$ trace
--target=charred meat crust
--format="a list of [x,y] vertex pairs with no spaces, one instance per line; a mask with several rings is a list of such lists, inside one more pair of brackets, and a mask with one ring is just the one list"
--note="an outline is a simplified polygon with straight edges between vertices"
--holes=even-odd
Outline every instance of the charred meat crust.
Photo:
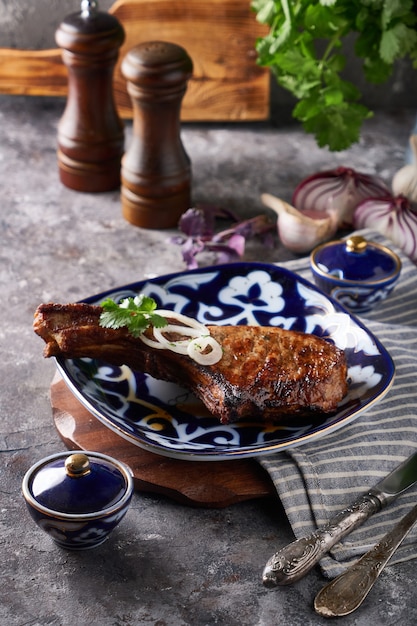
[[102,307],[80,303],[64,305],[51,303],[40,305],[35,313],[34,330],[45,342],[44,357],[78,358],[87,357],[100,359],[116,365],[124,364],[137,371],[143,371],[157,378],[177,383],[191,390],[223,424],[246,418],[275,421],[281,417],[316,412],[333,413],[347,392],[347,367],[344,352],[329,342],[316,336],[274,327],[246,326],[209,326],[210,334],[222,345],[223,357],[215,365],[200,365],[188,357],[174,352],[149,347],[138,338],[133,338],[125,328],[115,330],[103,328],[98,324]]

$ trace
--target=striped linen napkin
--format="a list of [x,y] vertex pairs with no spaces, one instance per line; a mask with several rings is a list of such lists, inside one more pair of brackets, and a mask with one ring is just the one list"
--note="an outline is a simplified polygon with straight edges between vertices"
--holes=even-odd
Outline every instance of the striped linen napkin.
[[[376,233],[367,230],[357,231],[369,240],[385,244],[399,255],[403,264],[401,276],[394,290],[384,303],[361,319],[364,324],[382,343],[392,356],[396,369],[394,383],[387,395],[380,401],[373,405],[355,421],[345,427],[314,442],[261,458],[259,462],[271,476],[296,538],[311,533],[379,481],[409,455],[417,450],[417,267],[392,244]],[[417,501],[417,487],[413,487],[384,510],[377,513],[333,548],[320,562],[323,575],[332,579],[374,545]],[[417,526],[393,556],[391,563],[396,563],[417,557]],[[308,257],[286,263],[285,267],[312,281]]]

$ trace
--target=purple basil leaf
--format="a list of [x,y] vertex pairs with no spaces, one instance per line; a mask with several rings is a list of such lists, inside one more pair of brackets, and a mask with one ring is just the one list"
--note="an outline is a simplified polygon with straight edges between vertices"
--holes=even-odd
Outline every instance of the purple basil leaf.
[[275,225],[271,223],[266,215],[260,215],[255,217],[241,222],[232,227],[218,233],[213,238],[217,240],[225,240],[233,234],[238,234],[245,238],[245,239],[270,232],[272,228],[275,230]]
[[182,246],[182,253],[183,259],[188,269],[196,269],[198,266],[198,264],[195,257],[205,249],[205,245],[202,241],[198,240],[194,240],[191,238],[187,238],[184,242]]
[[179,223],[179,229],[185,234],[189,236],[197,236],[206,239],[211,239],[214,234],[216,218],[230,219],[236,222],[238,221],[234,213],[229,210],[213,205],[198,205],[197,207],[188,209],[181,217]]
[[235,233],[228,239],[227,244],[228,247],[233,249],[239,257],[243,257],[245,250],[245,244],[246,242],[245,237],[239,234]]
[[[181,246],[183,259],[188,269],[194,269],[198,267],[197,255],[204,252],[215,255],[217,263],[228,263],[243,258],[247,238],[257,236],[264,238],[266,243],[272,243],[271,231],[275,228],[266,215],[261,215],[239,222],[234,214],[230,211],[214,205],[200,205],[189,209],[181,216],[178,228],[184,233],[170,238],[170,242]],[[216,218],[222,218],[235,221],[234,225],[216,234],[215,229]]]
[[271,230],[271,228],[275,228],[275,224],[272,223],[266,215],[259,215],[255,217],[241,222],[235,227],[236,232],[241,234],[245,237],[250,237],[262,234]]
[[189,208],[181,217],[179,223],[179,229],[185,234],[190,237],[211,237],[213,233],[213,225],[207,223],[206,216],[203,211],[197,208]]
[[236,249],[224,243],[207,243],[205,247],[205,251],[211,252],[217,254],[217,264],[229,263],[234,261],[239,260],[240,256]]
[[237,223],[239,220],[237,216],[234,212],[229,209],[225,209],[225,208],[214,205],[200,205],[199,203],[198,207],[202,209],[206,215],[207,219],[218,218],[229,219]]

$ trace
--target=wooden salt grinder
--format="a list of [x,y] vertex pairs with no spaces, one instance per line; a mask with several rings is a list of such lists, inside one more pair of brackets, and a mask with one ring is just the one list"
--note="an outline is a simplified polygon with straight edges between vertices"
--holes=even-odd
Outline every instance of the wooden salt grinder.
[[121,65],[121,71],[127,82],[127,90],[132,100],[133,112],[133,138],[130,147],[122,159],[121,180],[121,194],[122,212],[125,219],[134,225],[146,228],[176,228],[180,215],[190,207],[191,169],[190,160],[183,146],[180,135],[180,115],[181,103],[193,70],[192,62],[186,51],[181,47],[171,43],[154,41],[140,44],[128,52]]
[[124,150],[124,128],[116,110],[113,94],[113,71],[125,36],[123,28],[117,19],[109,14],[97,10],[97,3],[83,0],[80,13],[71,14],[62,22],[55,34],[56,42],[62,50],[63,63],[68,67],[68,96],[65,110],[58,126],[58,163],[61,182],[67,187],[83,192],[103,192],[120,187],[120,176],[121,160]]

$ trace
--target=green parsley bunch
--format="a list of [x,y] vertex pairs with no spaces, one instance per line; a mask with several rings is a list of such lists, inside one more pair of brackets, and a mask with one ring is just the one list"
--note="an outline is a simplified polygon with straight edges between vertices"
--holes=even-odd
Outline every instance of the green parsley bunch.
[[350,33],[356,33],[354,46],[355,54],[363,60],[363,70],[367,80],[375,84],[385,82],[391,75],[394,63],[399,59],[408,56],[417,69],[417,14],[413,0],[252,0],[252,8],[257,14],[257,20],[269,26],[269,33],[256,42],[259,65],[270,67],[279,84],[293,94],[299,100],[293,110],[293,116],[300,121],[307,132],[314,134],[319,147],[328,146],[331,151],[341,151],[359,140],[361,126],[364,120],[373,114],[359,102],[361,94],[356,86],[342,77],[346,61],[342,48],[343,39]]

